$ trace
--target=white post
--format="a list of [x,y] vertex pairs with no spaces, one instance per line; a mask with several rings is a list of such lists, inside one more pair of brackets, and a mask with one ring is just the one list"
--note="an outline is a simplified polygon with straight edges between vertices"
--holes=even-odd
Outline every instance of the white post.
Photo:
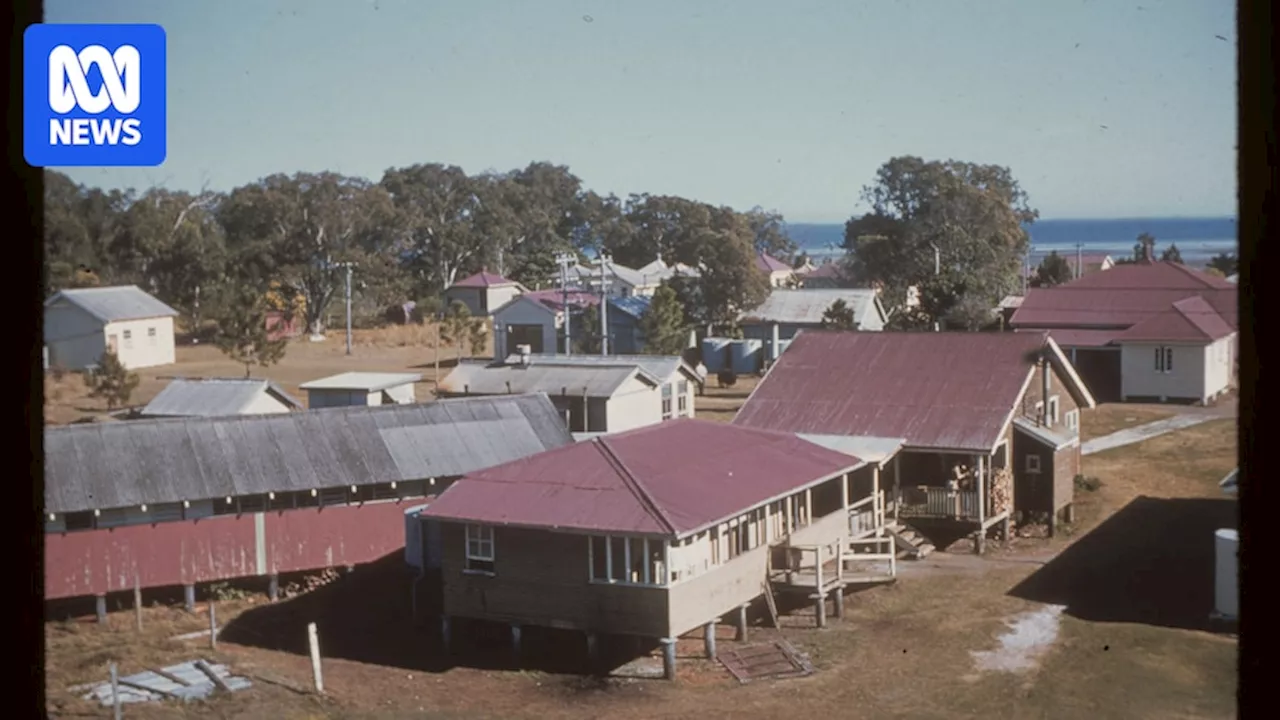
[[600,261],[601,265],[600,321],[601,333],[601,355],[606,356],[609,354],[608,349],[608,326],[607,321],[608,299],[608,294],[607,289],[608,285],[607,270],[607,264],[611,261],[611,257],[607,255],[601,255]]
[[324,692],[320,656],[317,627],[315,623],[308,623],[308,636],[313,678],[316,691],[322,695]]
[[881,495],[880,480],[880,467],[877,463],[872,469],[872,474],[873,486],[872,490],[873,496],[873,502],[872,506],[874,518],[874,522],[878,531],[877,535],[881,535],[884,522],[883,499]]
[[346,354],[351,356],[352,345],[352,263],[345,263],[346,275]]
[[122,714],[121,700],[119,690],[118,673],[117,664],[113,662],[109,665],[112,696],[113,714],[114,720],[121,720]]
[[561,274],[562,301],[564,317],[564,355],[571,355],[570,311],[568,304],[568,271],[569,263],[574,259],[572,255],[563,253],[556,256],[556,261],[560,264]]

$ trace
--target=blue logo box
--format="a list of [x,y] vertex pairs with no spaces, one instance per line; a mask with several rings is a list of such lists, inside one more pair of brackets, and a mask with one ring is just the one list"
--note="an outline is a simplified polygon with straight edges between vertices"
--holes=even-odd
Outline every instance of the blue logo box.
[[167,155],[166,98],[166,35],[162,26],[151,24],[34,24],[24,32],[24,155],[29,164],[36,167],[131,166],[159,166]]

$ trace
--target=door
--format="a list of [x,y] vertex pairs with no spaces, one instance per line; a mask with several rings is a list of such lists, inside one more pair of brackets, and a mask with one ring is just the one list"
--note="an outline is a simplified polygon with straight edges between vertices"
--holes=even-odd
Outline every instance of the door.
[[506,350],[507,354],[514,354],[518,345],[529,345],[533,354],[543,353],[543,327],[539,325],[511,325],[508,330]]

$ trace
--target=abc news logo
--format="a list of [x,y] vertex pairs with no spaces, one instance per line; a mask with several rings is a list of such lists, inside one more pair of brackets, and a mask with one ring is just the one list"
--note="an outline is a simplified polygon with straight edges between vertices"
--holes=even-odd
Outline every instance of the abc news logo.
[[[49,107],[55,114],[64,116],[77,111],[90,115],[100,115],[110,109],[121,115],[133,114],[141,103],[141,57],[137,47],[123,44],[112,53],[101,45],[88,45],[78,53],[69,45],[59,45],[49,52]],[[134,146],[142,141],[142,123],[140,119],[116,117],[55,117],[50,119],[50,145]],[[102,85],[96,93],[91,90],[88,78],[89,70],[96,67],[102,79]]]

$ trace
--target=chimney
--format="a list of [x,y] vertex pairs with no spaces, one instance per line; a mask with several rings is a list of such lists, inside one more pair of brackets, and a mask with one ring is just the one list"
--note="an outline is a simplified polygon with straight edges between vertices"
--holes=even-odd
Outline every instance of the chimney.
[[517,345],[517,352],[519,355],[521,366],[527,367],[530,363],[531,359],[531,346],[526,344]]

